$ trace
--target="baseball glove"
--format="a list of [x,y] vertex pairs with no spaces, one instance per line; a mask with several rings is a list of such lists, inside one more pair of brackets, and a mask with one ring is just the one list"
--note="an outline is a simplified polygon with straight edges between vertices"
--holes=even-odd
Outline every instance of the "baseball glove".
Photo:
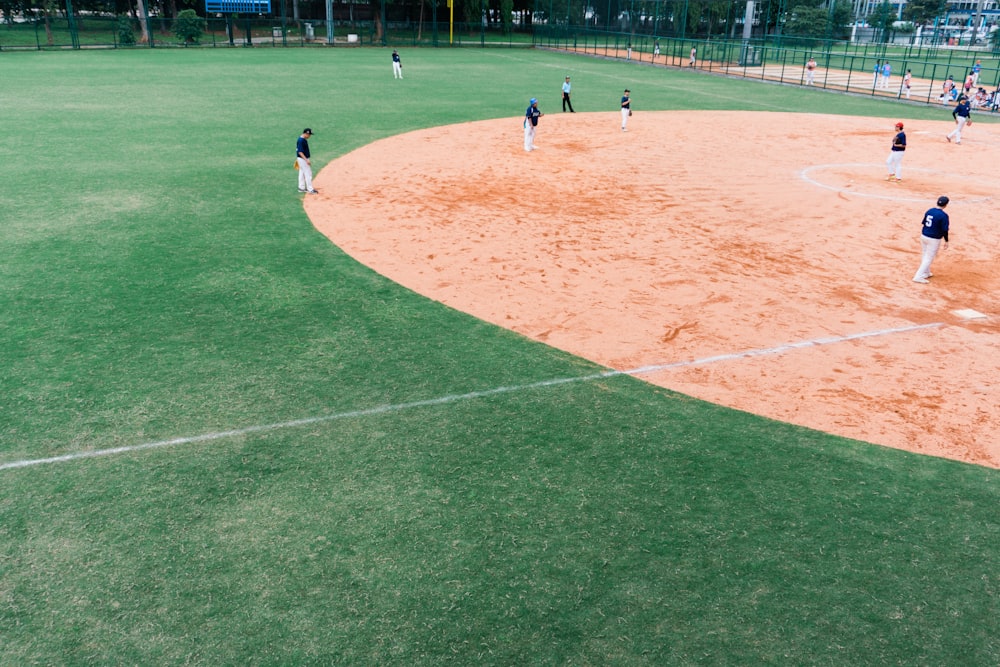
[[294,164],[294,169],[298,170],[300,167],[298,161],[296,160]]
[[631,109],[630,108],[628,115],[631,116],[633,115],[633,113]]

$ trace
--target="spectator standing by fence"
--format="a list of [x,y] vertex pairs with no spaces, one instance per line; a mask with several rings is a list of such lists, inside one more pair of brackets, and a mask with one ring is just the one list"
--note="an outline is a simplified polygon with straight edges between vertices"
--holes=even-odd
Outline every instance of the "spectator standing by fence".
[[982,67],[981,60],[976,60],[976,61],[972,69],[973,81],[973,86],[978,86],[978,81],[981,71]]
[[817,64],[814,58],[811,56],[806,64],[806,85],[814,85],[814,77]]
[[952,100],[952,93],[956,85],[951,75],[950,74],[942,84],[942,93],[941,100],[944,105]]
[[890,80],[892,67],[888,60],[882,65],[882,74],[881,87],[884,89],[888,89]]
[[696,63],[696,56],[697,52],[696,47],[692,46],[690,53],[689,66],[694,67]]
[[910,98],[912,82],[912,73],[910,69],[907,69],[905,74],[903,78],[903,92],[907,100],[911,99]]
[[876,88],[878,86],[878,82],[882,67],[881,61],[876,61],[873,71],[873,78],[872,89]]

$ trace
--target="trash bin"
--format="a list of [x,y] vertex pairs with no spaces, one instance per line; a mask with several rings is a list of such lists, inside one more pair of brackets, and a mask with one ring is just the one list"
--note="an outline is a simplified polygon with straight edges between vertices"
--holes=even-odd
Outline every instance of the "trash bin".
[[273,27],[272,30],[272,34],[274,39],[281,39],[282,37],[282,28],[280,27]]
[[304,24],[305,32],[305,41],[313,41],[315,38],[314,27],[312,23],[307,22]]
[[357,43],[359,38],[358,34],[349,34],[348,33],[347,38],[348,43]]

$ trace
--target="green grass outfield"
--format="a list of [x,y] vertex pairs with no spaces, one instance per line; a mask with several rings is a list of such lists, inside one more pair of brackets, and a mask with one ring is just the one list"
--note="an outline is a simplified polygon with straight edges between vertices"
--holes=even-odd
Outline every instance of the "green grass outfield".
[[[626,376],[596,377],[601,368],[419,297],[360,266],[315,232],[302,210],[291,167],[296,135],[310,125],[316,167],[375,139],[431,125],[521,115],[530,95],[555,112],[563,74],[572,74],[578,111],[615,110],[621,88],[631,87],[637,110],[689,108],[822,111],[896,118],[948,118],[944,110],[552,53],[516,50],[403,50],[405,81],[392,81],[388,51],[271,49],[3,54],[0,180],[0,665],[140,665],[563,665],[996,665],[1000,660],[1000,474],[991,470],[845,440],[702,403]],[[147,444],[164,446],[20,467],[12,463]],[[711,155],[722,140],[706,125],[699,137]]]

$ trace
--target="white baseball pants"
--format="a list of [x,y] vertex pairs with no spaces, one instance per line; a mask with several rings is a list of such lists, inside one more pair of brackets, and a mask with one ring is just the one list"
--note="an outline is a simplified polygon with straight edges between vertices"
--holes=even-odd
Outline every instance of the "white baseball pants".
[[948,137],[954,139],[955,143],[961,143],[961,132],[969,118],[962,116],[956,116],[957,123],[956,128],[950,133],[949,133]]
[[937,239],[922,235],[921,236],[922,260],[919,268],[914,276],[914,280],[921,280],[929,278],[931,274],[930,270],[931,265],[939,250],[943,239]]
[[904,153],[903,151],[891,151],[889,156],[886,161],[887,168],[890,175],[894,175],[895,179],[901,179],[901,164]]
[[299,166],[298,173],[298,189],[301,191],[309,191],[313,190],[312,177],[312,172],[310,164],[305,158],[297,157],[297,161]]

